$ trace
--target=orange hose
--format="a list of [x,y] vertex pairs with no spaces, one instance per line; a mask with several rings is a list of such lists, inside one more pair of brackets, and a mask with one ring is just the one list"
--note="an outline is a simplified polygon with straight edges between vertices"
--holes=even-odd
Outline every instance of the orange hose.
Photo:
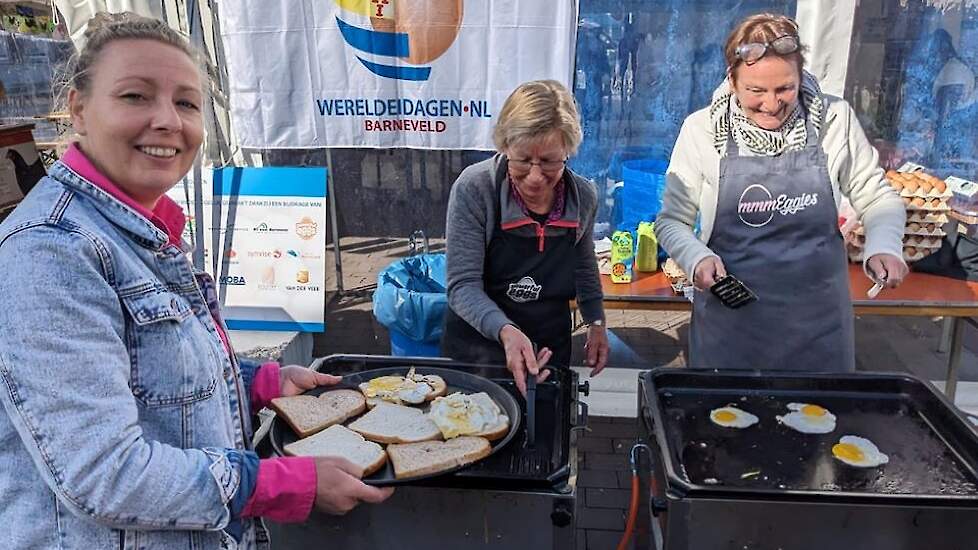
[[617,547],[617,550],[626,550],[629,541],[634,530],[639,504],[639,476],[633,473],[631,484],[631,499],[629,512],[624,533]]

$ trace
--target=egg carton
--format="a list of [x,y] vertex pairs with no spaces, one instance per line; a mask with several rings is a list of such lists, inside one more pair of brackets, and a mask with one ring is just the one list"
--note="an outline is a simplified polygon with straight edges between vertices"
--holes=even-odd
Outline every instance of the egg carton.
[[[931,222],[927,223],[913,221],[915,222],[908,222],[905,228],[904,235],[917,235],[927,237],[944,237],[947,233],[942,229],[943,223]],[[866,233],[864,226],[860,224],[852,230],[855,236],[862,236]]]
[[942,224],[932,223],[908,222],[905,228],[904,235],[917,235],[927,237],[934,237],[943,238],[946,234],[942,228]]
[[[913,248],[912,252],[907,249],[913,247],[905,247],[903,251],[903,258],[906,262],[911,263],[918,261],[937,251],[937,249],[919,249]],[[849,254],[848,254],[850,262],[857,263],[861,263],[864,259],[863,249],[859,249],[857,250],[850,250]]]
[[907,212],[907,222],[930,223],[934,223],[942,225],[947,223],[949,220],[947,213],[939,212],[936,213],[916,210]]
[[[912,246],[920,248],[941,248],[942,238],[940,237],[913,235],[906,235],[903,239],[904,246]],[[856,235],[854,238],[852,243],[855,248],[862,249],[865,245],[865,237]]]
[[934,176],[918,170],[911,172],[903,172],[893,171],[887,172],[887,181],[903,198],[950,198],[953,194],[946,182]]
[[941,248],[943,238],[939,237],[914,235],[913,235],[906,235],[903,240],[904,244],[921,248]]
[[936,198],[926,199],[919,197],[903,197],[904,203],[908,212],[913,212],[920,211],[930,213],[945,213],[951,211],[946,198]]

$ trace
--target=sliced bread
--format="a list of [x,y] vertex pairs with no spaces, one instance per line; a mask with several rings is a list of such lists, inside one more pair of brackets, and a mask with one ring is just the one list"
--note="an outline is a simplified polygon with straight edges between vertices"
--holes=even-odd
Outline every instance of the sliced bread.
[[434,474],[472,463],[490,455],[491,447],[488,440],[482,437],[462,436],[446,441],[433,441],[405,444],[393,444],[386,447],[395,472],[395,477],[399,479]]
[[286,454],[293,456],[331,457],[339,457],[344,458],[363,469],[363,476],[369,475],[381,468],[387,460],[387,455],[383,448],[376,443],[367,441],[359,434],[341,425],[334,425],[318,433],[285,446],[284,450]]
[[411,407],[382,402],[378,404],[369,412],[349,424],[349,428],[359,433],[369,440],[381,443],[407,443],[440,439],[441,433],[437,425],[425,414],[419,409]]
[[272,400],[271,406],[292,428],[300,438],[304,438],[323,430],[330,426],[341,423],[352,417],[361,414],[366,408],[365,400],[362,394],[354,390],[344,389],[337,389],[324,392],[318,396],[303,395],[277,398]]

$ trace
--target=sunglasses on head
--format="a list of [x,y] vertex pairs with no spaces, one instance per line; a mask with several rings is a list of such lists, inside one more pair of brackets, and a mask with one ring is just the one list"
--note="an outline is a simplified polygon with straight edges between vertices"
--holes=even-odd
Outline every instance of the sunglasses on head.
[[748,43],[738,46],[735,51],[737,57],[743,61],[746,65],[751,65],[755,63],[765,56],[769,49],[780,55],[786,55],[798,51],[800,47],[799,37],[796,35],[784,35],[769,42],[761,43]]

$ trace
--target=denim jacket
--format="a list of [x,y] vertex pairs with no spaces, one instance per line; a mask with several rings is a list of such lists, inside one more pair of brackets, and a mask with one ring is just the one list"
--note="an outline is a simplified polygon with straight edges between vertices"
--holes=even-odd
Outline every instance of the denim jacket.
[[6,413],[0,416],[0,519],[7,548],[109,549],[256,548],[268,541],[259,521],[238,517],[254,487],[259,460],[249,446],[251,428],[247,386],[257,366],[241,364],[223,346],[206,296],[213,291],[213,279],[193,271],[185,251],[167,243],[166,233],[59,161],[0,227],[0,400]]

